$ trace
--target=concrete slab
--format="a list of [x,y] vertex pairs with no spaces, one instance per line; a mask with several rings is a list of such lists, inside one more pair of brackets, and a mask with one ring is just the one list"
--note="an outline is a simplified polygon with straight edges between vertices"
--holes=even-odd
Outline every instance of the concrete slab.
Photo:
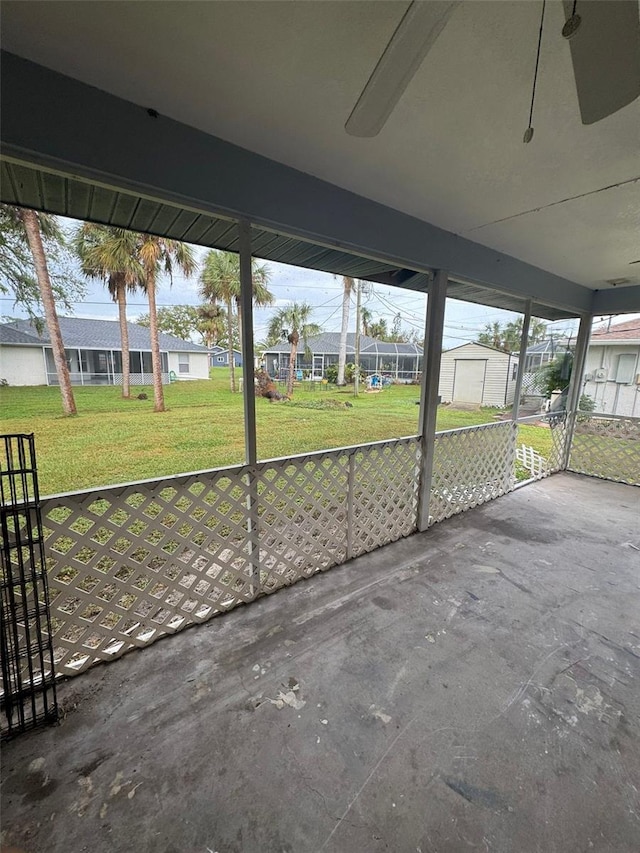
[[410,853],[456,853],[463,850],[638,853],[640,840],[640,489],[560,474],[379,551],[66,682],[60,691],[66,716],[59,726],[21,737],[5,746],[3,760],[3,840],[30,853],[92,851],[156,851],[167,853],[254,851],[406,851]]

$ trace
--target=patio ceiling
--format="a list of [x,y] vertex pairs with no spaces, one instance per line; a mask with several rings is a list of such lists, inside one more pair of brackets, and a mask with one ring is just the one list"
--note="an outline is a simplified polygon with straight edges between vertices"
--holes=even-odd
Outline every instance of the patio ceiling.
[[[256,235],[262,257],[286,261],[364,277],[371,258],[379,265],[368,274],[399,278],[402,286],[423,290],[425,279],[409,279],[405,271],[424,273],[458,253],[460,268],[447,264],[456,278],[467,281],[462,298],[475,300],[478,284],[492,284],[514,301],[499,306],[521,310],[526,296],[550,301],[566,311],[640,309],[640,272],[637,236],[640,196],[637,154],[638,102],[589,128],[580,124],[568,48],[560,36],[562,4],[548,3],[532,144],[520,142],[528,113],[539,11],[538,3],[461,3],[378,138],[362,140],[346,135],[343,124],[405,7],[405,2],[231,3],[3,3],[2,12],[4,49],[162,114],[155,135],[166,131],[164,116],[204,132],[211,143],[223,140],[241,146],[248,177],[266,197],[273,191],[274,168],[265,171],[271,161],[297,169],[298,183],[286,190],[283,171],[278,173],[284,193],[299,198],[302,185],[320,193],[315,206],[327,210],[330,191],[344,210],[346,198],[378,202],[344,218],[362,220],[388,248],[378,254],[360,240],[332,237],[330,225],[336,217],[306,210],[309,224],[283,203],[280,221],[259,211],[269,238]],[[129,183],[114,126],[98,128],[86,112],[75,126],[66,112],[57,110],[58,123],[75,137],[65,158],[50,139],[17,160],[46,165],[47,155],[74,165],[64,176],[89,177],[90,156],[81,165],[78,147],[99,149],[96,134],[110,134],[111,167],[111,187],[122,191]],[[218,145],[207,192],[218,197],[220,211],[251,213],[239,185],[225,196],[222,149]],[[423,254],[390,250],[392,241],[371,214],[383,211],[417,230],[404,242],[424,246]],[[136,148],[137,127],[124,134],[124,148]],[[418,236],[416,222],[431,230],[423,239]],[[594,303],[583,292],[600,291]],[[249,151],[272,159],[258,162]],[[316,246],[301,249],[301,239]]]

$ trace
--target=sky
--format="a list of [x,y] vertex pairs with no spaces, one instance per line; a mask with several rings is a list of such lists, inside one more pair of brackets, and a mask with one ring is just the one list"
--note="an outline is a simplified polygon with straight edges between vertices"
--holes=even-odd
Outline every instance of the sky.
[[[262,341],[266,336],[266,328],[274,310],[295,301],[307,301],[313,308],[312,321],[320,325],[324,331],[339,331],[341,322],[342,278],[325,273],[272,262],[267,262],[270,273],[269,287],[276,297],[275,306],[268,308],[255,308],[254,313],[255,341]],[[370,285],[362,297],[362,304],[370,310],[375,321],[383,317],[390,328],[395,314],[400,313],[404,330],[417,332],[420,340],[423,334],[427,299],[424,294],[378,284]],[[505,323],[516,318],[517,314],[485,306],[448,299],[445,319],[444,348],[448,349],[474,340],[487,324],[495,322]],[[188,279],[177,273],[171,283],[165,275],[158,281],[157,306],[196,305],[200,303],[197,274]],[[110,298],[105,286],[99,281],[87,280],[87,291],[83,301],[74,305],[73,317],[117,320],[117,306]],[[133,322],[148,310],[143,295],[129,297],[128,318]],[[549,324],[549,329],[556,335],[576,335],[577,321],[564,321]],[[0,315],[23,316],[13,305],[13,299],[0,296]],[[349,330],[355,330],[355,295],[352,295]],[[196,257],[200,262],[208,250],[201,247],[193,246]],[[77,225],[71,220],[64,220],[64,227],[68,232]]]

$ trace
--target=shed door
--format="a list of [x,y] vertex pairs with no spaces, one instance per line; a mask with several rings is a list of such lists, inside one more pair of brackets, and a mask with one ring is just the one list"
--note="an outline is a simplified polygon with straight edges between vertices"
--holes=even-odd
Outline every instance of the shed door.
[[454,401],[473,403],[482,403],[487,360],[476,360],[456,359],[455,364],[455,377],[453,395]]

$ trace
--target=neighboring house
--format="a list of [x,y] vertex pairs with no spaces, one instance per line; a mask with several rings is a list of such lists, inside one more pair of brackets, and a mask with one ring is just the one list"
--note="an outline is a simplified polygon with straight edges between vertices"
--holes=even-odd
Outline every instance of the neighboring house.
[[[229,355],[228,348],[216,345],[209,349],[209,367],[229,367]],[[234,367],[242,367],[242,353],[239,351],[234,349]]]
[[518,356],[479,343],[467,343],[442,353],[439,387],[439,394],[443,402],[456,402],[473,403],[478,405],[502,407],[512,404],[514,400],[518,363]]
[[[122,358],[119,323],[115,321],[60,317],[59,321],[72,383],[76,385],[122,384]],[[54,361],[46,326],[41,333],[27,320],[20,320],[0,325],[0,380],[4,379],[11,385],[58,385]],[[208,379],[208,354],[206,348],[160,332],[159,337],[164,384],[174,377],[181,379]],[[148,385],[152,383],[152,367],[149,329],[129,322],[128,326],[132,385]]]
[[[360,364],[367,374],[379,373],[406,382],[417,379],[422,369],[422,347],[412,343],[388,343],[361,334],[360,339]],[[295,369],[307,370],[312,379],[321,379],[325,374],[326,368],[331,365],[337,365],[339,359],[340,333],[329,332],[307,339],[309,353],[305,354],[303,340],[300,341]],[[289,367],[290,346],[288,342],[283,342],[270,347],[264,351],[263,358],[267,372],[273,377],[285,377]],[[346,363],[355,363],[355,333],[348,333],[347,338]]]
[[640,415],[640,318],[597,329],[592,332],[585,368],[586,380],[584,392],[595,400],[595,411],[630,416]]
[[539,343],[529,346],[526,353],[524,369],[525,373],[531,373],[545,366],[557,357],[565,352],[569,349],[573,350],[575,347],[575,339],[573,343],[566,337],[559,338],[550,337]]

